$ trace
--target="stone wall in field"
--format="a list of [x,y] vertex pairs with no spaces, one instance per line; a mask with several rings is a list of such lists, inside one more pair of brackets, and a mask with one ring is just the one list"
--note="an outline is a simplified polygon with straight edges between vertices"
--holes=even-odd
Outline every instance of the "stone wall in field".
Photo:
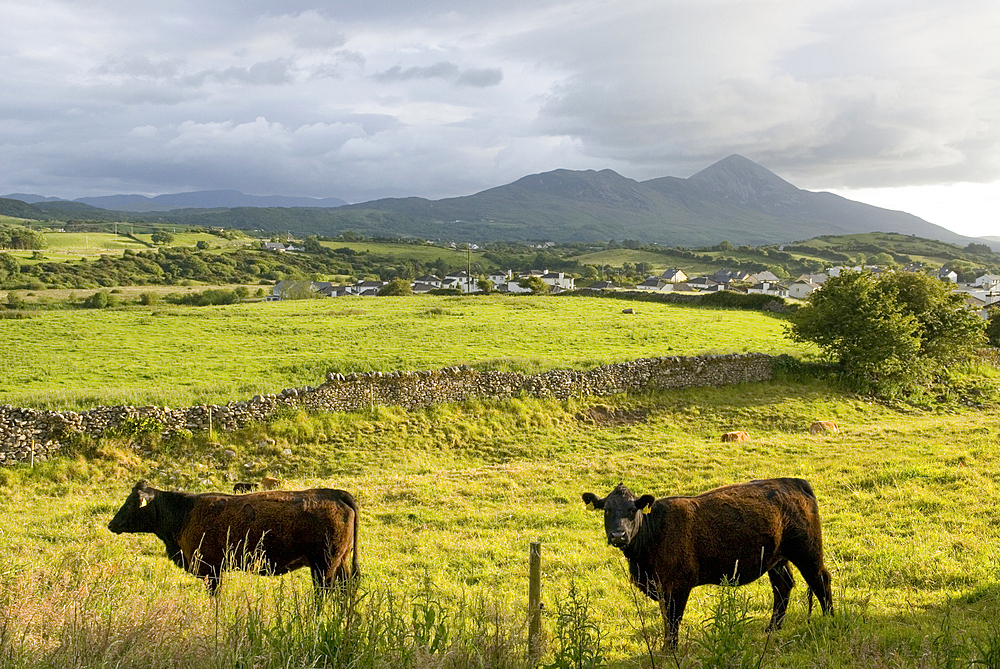
[[771,379],[773,357],[762,354],[735,354],[710,356],[650,358],[598,367],[587,371],[555,370],[529,375],[512,372],[480,371],[464,366],[417,372],[369,373],[344,375],[329,373],[322,386],[297,388],[222,405],[202,405],[180,409],[129,406],[99,407],[82,412],[41,410],[0,406],[0,465],[47,459],[77,435],[88,435],[94,439],[115,435],[129,436],[153,429],[167,436],[183,431],[232,431],[249,423],[266,421],[282,410],[296,407],[312,411],[355,411],[376,404],[404,406],[409,409],[476,398],[501,398],[519,395],[562,398],[700,386],[717,386]]

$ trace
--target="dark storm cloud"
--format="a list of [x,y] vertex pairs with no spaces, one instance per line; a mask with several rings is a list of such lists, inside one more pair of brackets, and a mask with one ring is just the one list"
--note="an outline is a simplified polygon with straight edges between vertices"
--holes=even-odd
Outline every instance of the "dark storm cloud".
[[608,0],[408,1],[320,3],[296,0],[288,3],[172,0],[141,6],[119,0],[91,4],[68,0],[7,0],[0,10],[0,140],[0,190],[74,196],[115,192],[166,192],[207,186],[358,199],[388,195],[455,196],[553,168],[611,168],[633,178],[688,175],[731,153],[742,153],[804,188],[823,189],[1000,181],[999,5],[992,0],[869,0],[637,0],[625,3]]

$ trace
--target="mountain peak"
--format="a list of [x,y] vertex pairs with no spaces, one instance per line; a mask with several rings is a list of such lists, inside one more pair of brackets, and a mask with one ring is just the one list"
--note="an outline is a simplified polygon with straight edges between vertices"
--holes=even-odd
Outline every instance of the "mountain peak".
[[760,165],[738,154],[732,154],[690,177],[688,181],[710,190],[730,200],[747,205],[765,205],[769,207],[794,201],[802,193],[799,189]]

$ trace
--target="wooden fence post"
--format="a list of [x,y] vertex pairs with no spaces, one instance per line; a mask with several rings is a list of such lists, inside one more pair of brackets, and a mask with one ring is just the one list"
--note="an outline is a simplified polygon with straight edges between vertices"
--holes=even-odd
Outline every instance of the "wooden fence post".
[[528,655],[532,659],[537,659],[540,653],[541,615],[540,575],[541,571],[541,542],[532,542],[530,546],[529,579],[529,609],[528,613],[529,621]]

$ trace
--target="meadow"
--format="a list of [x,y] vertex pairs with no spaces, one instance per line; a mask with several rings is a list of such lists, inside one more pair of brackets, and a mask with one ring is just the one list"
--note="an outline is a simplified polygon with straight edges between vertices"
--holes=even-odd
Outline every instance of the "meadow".
[[[268,425],[165,441],[152,434],[76,443],[62,458],[0,470],[0,668],[27,667],[649,667],[996,667],[1000,661],[1000,510],[1000,411],[994,403],[975,410],[944,398],[923,408],[847,394],[803,372],[783,371],[773,382],[593,398],[484,400],[411,411],[378,406],[353,414],[287,412]],[[641,304],[642,327],[625,318],[617,301],[529,297],[526,301],[495,298],[404,298],[349,303],[365,313],[329,314],[331,300],[183,310],[162,319],[188,324],[186,342],[223,337],[214,343],[238,359],[233,368],[219,363],[208,346],[186,349],[190,364],[143,388],[227,373],[248,364],[267,381],[297,376],[296,385],[307,383],[321,364],[364,364],[373,369],[416,368],[462,363],[528,367],[587,366],[599,360],[657,354],[752,349],[812,356],[783,339],[780,319],[761,314]],[[835,617],[810,616],[800,576],[783,631],[765,634],[772,596],[766,581],[735,588],[696,588],[686,612],[678,652],[661,654],[658,607],[629,586],[624,558],[606,543],[601,516],[584,509],[581,492],[604,494],[622,480],[637,494],[694,494],[719,485],[772,476],[801,476],[816,489],[823,522],[827,566],[834,577]],[[308,572],[272,577],[229,573],[217,599],[165,558],[162,542],[150,535],[112,535],[105,526],[138,478],[164,489],[217,490],[267,474],[291,487],[327,486],[352,490],[361,505],[361,581],[358,592],[315,609]],[[150,349],[98,346],[125,331],[149,347],[156,341],[137,324],[153,312],[116,312],[137,321],[127,328],[102,312],[87,328],[71,373],[97,397],[112,398]],[[225,321],[243,333],[252,319],[260,330],[316,327],[282,334],[283,342],[337,338],[316,359],[295,370],[273,371],[286,361],[273,354],[240,357],[248,341],[226,334]],[[534,661],[525,657],[528,545],[541,541],[546,652]],[[69,333],[43,321],[52,335],[35,341],[35,356],[54,356]],[[996,392],[1000,370],[982,363],[960,370]],[[34,391],[51,404],[80,396],[41,380]],[[809,435],[808,426],[816,418],[839,421],[840,435]],[[747,444],[720,444],[719,434],[735,428],[752,435]],[[160,335],[176,345],[186,340],[179,326]],[[679,332],[689,333],[688,350],[677,346]],[[19,327],[39,325],[34,318],[13,323]],[[117,364],[121,377],[105,377]],[[637,338],[652,327],[656,337]]]
[[410,296],[397,298],[300,300],[195,308],[163,306],[109,310],[68,310],[32,312],[31,319],[0,319],[0,403],[47,408],[78,408],[107,404],[186,406],[204,402],[218,403],[323,382],[326,373],[434,369],[455,364],[528,372],[559,368],[587,369],[602,364],[652,356],[739,352],[814,354],[814,349],[784,339],[782,318],[770,314],[643,303],[634,314],[623,314],[621,301],[596,298],[569,298],[528,296]]

